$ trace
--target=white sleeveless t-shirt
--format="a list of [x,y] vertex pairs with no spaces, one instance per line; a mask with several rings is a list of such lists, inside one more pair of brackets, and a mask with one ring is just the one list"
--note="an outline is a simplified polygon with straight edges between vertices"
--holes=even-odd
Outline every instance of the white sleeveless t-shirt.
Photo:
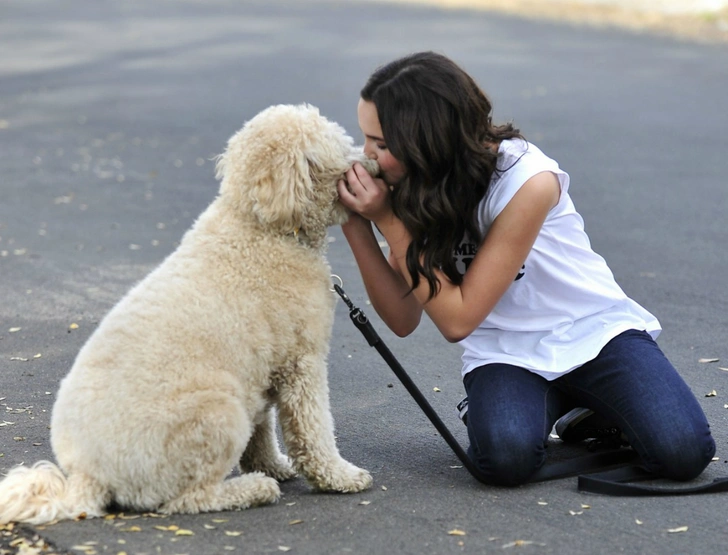
[[[484,237],[496,218],[528,179],[546,170],[556,175],[561,187],[560,201],[550,211],[519,274],[489,315],[469,336],[459,343],[464,348],[462,375],[480,366],[492,363],[506,363],[524,368],[549,380],[555,379],[593,359],[612,338],[629,329],[645,330],[655,339],[662,329],[655,317],[625,294],[616,282],[604,259],[592,250],[581,216],[577,213],[568,192],[570,176],[534,145],[521,140],[502,141],[499,149],[498,170],[493,174],[488,192],[479,207],[479,220]],[[454,254],[459,270],[464,274],[479,245],[466,239]]]

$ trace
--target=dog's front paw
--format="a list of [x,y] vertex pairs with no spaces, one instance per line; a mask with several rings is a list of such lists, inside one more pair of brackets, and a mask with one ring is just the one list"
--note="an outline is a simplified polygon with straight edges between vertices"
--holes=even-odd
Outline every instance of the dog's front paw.
[[286,481],[296,477],[297,474],[292,465],[290,459],[286,456],[282,454],[275,459],[267,460],[258,460],[252,461],[241,459],[240,464],[242,472],[261,472],[270,477],[280,481]]
[[342,463],[332,468],[328,473],[319,475],[313,480],[313,485],[318,489],[324,491],[347,493],[353,493],[363,491],[369,489],[373,482],[372,476],[365,470],[357,467],[346,461],[342,461]]
[[261,470],[267,475],[279,481],[286,481],[294,478],[297,474],[292,465],[290,460],[287,456],[281,455],[277,460],[268,462]]

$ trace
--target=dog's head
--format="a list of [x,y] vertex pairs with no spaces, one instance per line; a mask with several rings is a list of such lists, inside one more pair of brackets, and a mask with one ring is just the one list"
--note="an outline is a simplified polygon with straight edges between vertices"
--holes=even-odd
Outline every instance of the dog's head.
[[377,163],[363,156],[362,148],[353,147],[353,140],[342,127],[320,115],[318,109],[309,105],[277,105],[266,109],[249,121],[230,139],[226,151],[217,160],[217,178],[222,179],[221,196],[234,203],[238,209],[249,212],[264,226],[286,233],[301,230],[311,237],[323,237],[328,226],[345,222],[348,216],[346,209],[338,202],[337,183],[354,162],[361,162],[374,176],[378,171]]

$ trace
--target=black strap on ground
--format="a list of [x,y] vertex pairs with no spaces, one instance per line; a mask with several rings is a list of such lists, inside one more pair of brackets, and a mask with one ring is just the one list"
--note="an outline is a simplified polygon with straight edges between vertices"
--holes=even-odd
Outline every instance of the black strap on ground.
[[691,486],[676,487],[672,486],[657,486],[635,484],[631,482],[657,479],[655,475],[638,466],[628,466],[608,471],[582,475],[578,475],[578,487],[580,491],[618,496],[671,496],[728,492],[728,477],[715,478],[712,482]]
[[[593,453],[562,461],[553,462],[543,466],[532,476],[529,482],[537,482],[577,476],[579,491],[619,496],[681,495],[703,493],[714,493],[728,491],[728,477],[716,479],[713,483],[681,488],[640,485],[632,482],[658,478],[635,464],[639,462],[637,454],[631,449],[618,449]],[[349,309],[349,315],[356,328],[363,334],[369,345],[377,350],[412,397],[471,475],[480,482],[487,483],[486,479],[445,425],[427,400],[379,336],[364,313],[352,303],[340,285],[333,283],[333,288],[342,299]]]

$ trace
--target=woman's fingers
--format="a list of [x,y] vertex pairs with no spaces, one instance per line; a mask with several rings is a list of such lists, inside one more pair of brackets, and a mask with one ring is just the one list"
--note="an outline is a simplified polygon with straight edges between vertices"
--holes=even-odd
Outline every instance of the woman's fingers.
[[345,180],[340,180],[337,185],[340,199],[344,206],[370,220],[374,219],[383,211],[388,210],[388,198],[389,190],[382,180],[372,178],[362,165],[354,164],[353,168],[347,171]]
[[357,162],[353,164],[352,169],[361,180],[365,180],[371,182],[372,182],[372,178],[370,174],[366,170],[362,164]]
[[350,171],[355,177],[357,182],[365,189],[373,192],[377,190],[387,190],[388,188],[382,179],[372,177],[362,164],[358,163],[355,163]]
[[346,174],[346,179],[353,194],[356,194],[356,189],[367,189],[362,183],[358,174],[355,168],[356,164],[355,166],[348,170]]
[[347,208],[351,210],[355,210],[355,205],[356,197],[352,192],[350,186],[346,180],[342,179],[337,182],[337,188],[339,196],[340,202]]

